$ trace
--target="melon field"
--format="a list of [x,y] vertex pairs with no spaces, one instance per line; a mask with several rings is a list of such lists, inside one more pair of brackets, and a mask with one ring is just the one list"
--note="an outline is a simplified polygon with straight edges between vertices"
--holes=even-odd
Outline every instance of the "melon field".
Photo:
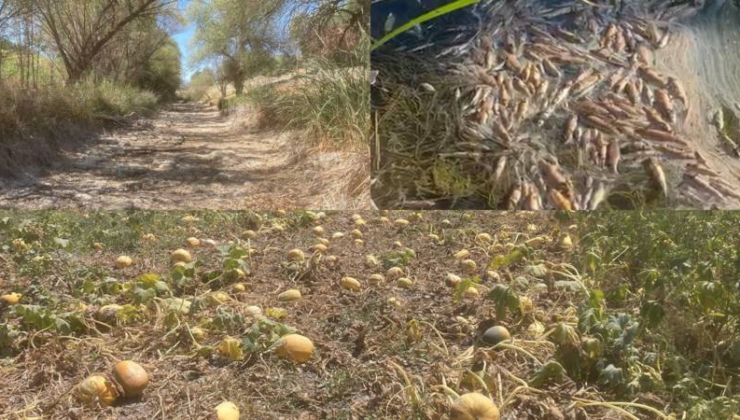
[[740,214],[729,212],[510,213],[449,211],[416,213],[409,211],[379,212],[0,212],[0,419],[303,419],[740,419],[740,242]]

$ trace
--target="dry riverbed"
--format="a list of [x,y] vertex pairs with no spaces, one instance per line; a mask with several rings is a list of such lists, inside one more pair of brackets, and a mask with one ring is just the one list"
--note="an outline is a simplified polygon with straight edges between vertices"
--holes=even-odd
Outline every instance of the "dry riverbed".
[[[178,103],[150,119],[142,119],[105,133],[88,148],[65,152],[43,176],[30,175],[21,180],[0,180],[0,207],[15,209],[80,208],[101,209],[166,209],[313,208],[369,208],[369,203],[360,202],[328,183],[327,173],[346,162],[369,158],[348,153],[324,153],[296,152],[295,143],[300,131],[268,131],[257,128],[252,115],[246,111],[230,117],[223,117],[215,108],[195,103]],[[356,190],[370,189],[359,181]]]

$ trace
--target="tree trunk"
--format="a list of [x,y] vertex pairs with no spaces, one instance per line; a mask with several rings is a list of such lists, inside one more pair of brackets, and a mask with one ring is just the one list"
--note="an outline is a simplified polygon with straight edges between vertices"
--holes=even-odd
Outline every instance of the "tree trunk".
[[67,81],[67,86],[74,86],[82,80],[85,73],[85,69],[79,67],[80,66],[76,66],[67,69],[68,76]]
[[244,81],[243,79],[239,79],[234,82],[235,85],[236,95],[239,96],[243,95],[244,87]]

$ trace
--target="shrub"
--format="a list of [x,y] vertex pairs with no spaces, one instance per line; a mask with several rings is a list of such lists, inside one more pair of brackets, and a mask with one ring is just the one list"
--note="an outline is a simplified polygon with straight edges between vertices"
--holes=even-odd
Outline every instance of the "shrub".
[[265,85],[247,91],[244,98],[229,99],[223,103],[223,109],[228,110],[247,101],[256,106],[260,112],[262,126],[286,127],[303,130],[309,134],[309,138],[317,144],[354,148],[363,147],[369,144],[370,120],[370,93],[366,75],[369,65],[369,39],[365,36],[353,53],[348,65],[341,65],[332,60],[324,58],[315,58],[305,64],[306,74],[297,76],[289,83]]

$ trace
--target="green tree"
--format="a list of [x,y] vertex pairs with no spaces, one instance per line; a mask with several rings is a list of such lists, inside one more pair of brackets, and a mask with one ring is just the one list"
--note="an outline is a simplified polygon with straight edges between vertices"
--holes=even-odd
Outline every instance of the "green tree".
[[284,0],[265,1],[261,0],[195,0],[189,8],[188,14],[191,21],[196,24],[194,62],[201,63],[215,60],[219,62],[224,75],[235,87],[237,95],[242,94],[246,78],[255,75],[275,64],[270,52],[277,46],[277,37],[274,29],[279,26],[277,21],[284,9]]
[[53,41],[57,52],[62,59],[68,75],[68,83],[75,84],[93,68],[97,58],[122,31],[138,20],[147,17],[158,16],[177,4],[177,0],[37,0],[33,3],[45,30]]
[[141,69],[139,78],[133,82],[137,86],[151,90],[159,94],[165,99],[174,99],[181,84],[181,53],[176,43],[169,35],[167,39],[161,47],[154,52]]
[[188,87],[189,95],[192,99],[199,100],[206,95],[208,89],[216,83],[218,80],[211,69],[206,69],[195,72],[192,76]]

